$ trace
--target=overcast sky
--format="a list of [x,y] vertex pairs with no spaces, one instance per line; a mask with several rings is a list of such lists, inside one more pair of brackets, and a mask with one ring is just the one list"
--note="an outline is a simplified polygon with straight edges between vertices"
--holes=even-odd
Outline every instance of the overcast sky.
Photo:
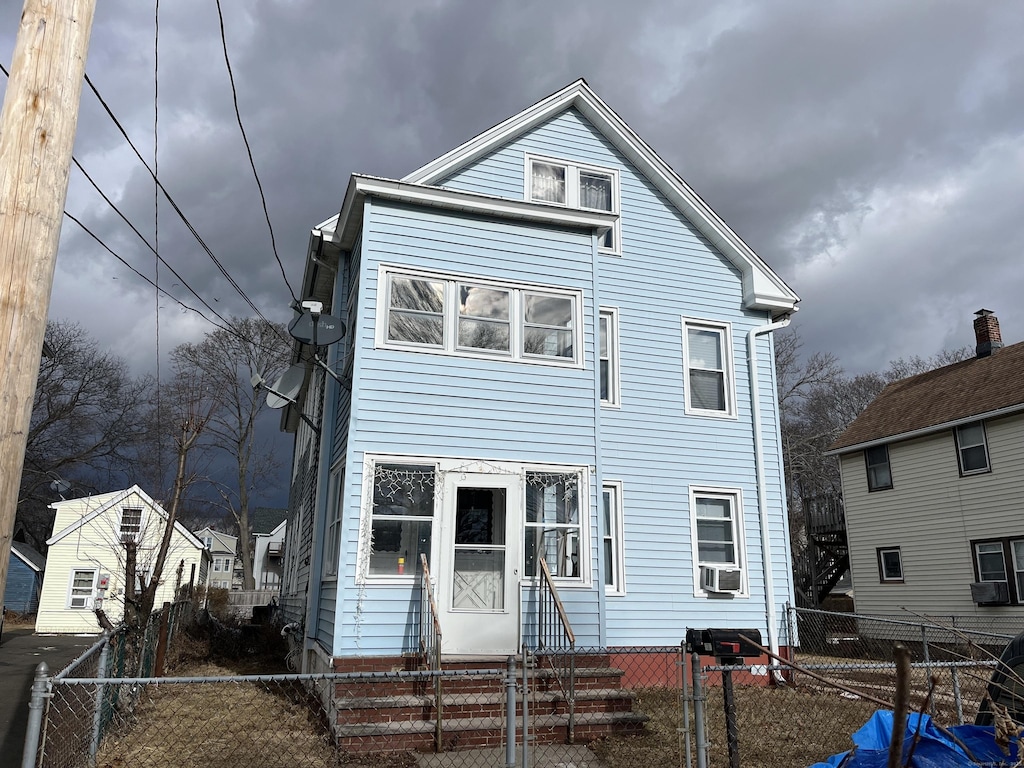
[[[581,76],[802,296],[797,321],[806,351],[831,350],[850,373],[882,368],[893,358],[973,344],[972,313],[983,306],[997,312],[1007,344],[1024,339],[1021,265],[1024,241],[1024,4],[1016,1],[736,2],[563,2],[558,0],[379,2],[324,0],[221,0],[239,104],[267,200],[279,251],[293,286],[300,282],[309,229],[338,211],[350,172],[399,177]],[[214,0],[175,0],[160,4],[158,158],[160,179],[217,257],[266,316],[286,321],[290,296],[275,260],[252,172],[234,115]],[[140,371],[154,369],[155,292],[66,220],[49,316],[77,321]],[[154,148],[154,2],[99,0],[87,66],[89,76],[150,164]],[[88,88],[83,93],[75,156],[134,224],[152,241],[154,194],[151,180]],[[160,208],[159,245],[164,258],[221,314],[252,314],[166,203]],[[67,208],[139,271],[153,275],[153,255],[73,168]],[[164,351],[211,328],[204,320],[163,298],[159,327]],[[0,0],[0,59],[9,66],[22,1]],[[160,283],[193,307],[197,304],[162,267]]]

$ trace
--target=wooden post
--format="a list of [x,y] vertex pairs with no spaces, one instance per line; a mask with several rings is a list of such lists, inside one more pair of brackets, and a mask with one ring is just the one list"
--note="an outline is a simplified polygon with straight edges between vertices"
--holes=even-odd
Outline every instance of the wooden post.
[[87,53],[96,0],[25,0],[0,121],[0,595],[4,594],[21,477],[44,336]]

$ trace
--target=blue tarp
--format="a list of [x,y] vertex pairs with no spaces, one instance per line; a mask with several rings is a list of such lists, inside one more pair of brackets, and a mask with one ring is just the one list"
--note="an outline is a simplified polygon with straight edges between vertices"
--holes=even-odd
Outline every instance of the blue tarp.
[[[1007,755],[994,741],[994,727],[969,725],[955,726],[944,731],[936,726],[928,715],[908,715],[901,764],[914,768],[997,768],[1001,766],[1008,768],[1016,763],[1018,746],[1016,741],[1012,742]],[[842,763],[844,768],[885,768],[893,729],[893,712],[880,709],[851,737],[855,746],[853,750],[835,755],[823,762],[814,764],[811,768],[835,768]],[[909,764],[906,760],[919,729],[920,733]]]

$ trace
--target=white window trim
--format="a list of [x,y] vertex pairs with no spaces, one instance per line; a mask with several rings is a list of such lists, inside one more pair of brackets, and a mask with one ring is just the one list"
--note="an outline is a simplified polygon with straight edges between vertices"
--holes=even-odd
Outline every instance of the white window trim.
[[[90,610],[94,607],[96,594],[96,588],[99,570],[96,568],[73,568],[70,570],[66,598],[66,610]],[[87,598],[86,605],[79,607],[72,607],[73,587],[76,573],[85,573],[92,572],[92,584],[90,594]]]
[[[681,320],[682,339],[684,392],[684,412],[688,415],[716,418],[737,419],[736,400],[736,388],[732,339],[732,323],[716,321],[684,316]],[[692,406],[691,399],[688,329],[692,327],[708,329],[721,332],[723,341],[723,370],[725,378],[724,386],[726,407],[723,411],[696,408]]]
[[[583,349],[584,339],[582,291],[529,283],[522,283],[384,264],[378,265],[375,348],[525,364],[563,367],[582,368],[584,363]],[[399,276],[445,282],[443,322],[444,326],[444,340],[441,347],[387,339],[390,303],[390,281],[392,276]],[[510,315],[511,353],[458,347],[458,301],[454,285],[458,283],[471,283],[480,287],[511,291],[509,311]],[[573,359],[526,354],[521,352],[525,325],[523,293],[544,293],[572,299]]]
[[118,518],[118,527],[117,531],[118,541],[121,541],[123,536],[124,510],[129,509],[139,511],[139,528],[135,535],[135,541],[138,543],[142,541],[146,529],[147,517],[147,511],[145,506],[141,504],[137,505],[128,504],[120,507]]
[[[620,188],[619,171],[616,169],[541,155],[526,153],[524,157],[524,200],[536,205],[546,205],[564,208],[609,213],[603,210],[583,207],[579,203],[580,190],[579,177],[581,171],[607,175],[612,179],[612,209],[610,213],[620,217]],[[549,201],[534,201],[532,197],[532,166],[534,162],[560,166],[566,168],[566,203],[560,203]],[[612,248],[598,246],[599,253],[609,255],[622,255],[620,219],[617,219],[612,229]]]
[[[877,553],[880,583],[905,583],[905,578],[904,565],[902,559],[901,546],[889,546],[878,548]],[[888,576],[885,574],[884,559],[884,554],[894,552],[898,555],[900,575],[897,577]]]
[[618,307],[601,307],[599,313],[596,352],[599,383],[600,388],[600,364],[601,359],[600,350],[600,322],[602,318],[608,318],[608,355],[610,373],[609,378],[609,399],[600,399],[601,407],[621,408],[620,348],[619,339],[619,320]]
[[[372,541],[373,509],[375,470],[377,464],[402,464],[428,466],[433,464],[435,471],[434,507],[431,517],[421,519],[431,521],[431,540],[429,561],[432,566],[438,562],[438,554],[440,531],[440,516],[441,495],[438,490],[440,482],[438,459],[433,458],[380,454],[366,455],[364,457],[361,497],[359,537],[357,549],[357,564],[356,583],[370,586],[379,585],[394,585],[413,584],[417,582],[418,564],[406,564],[406,573],[401,575],[371,574],[369,571]],[[437,577],[432,572],[431,581],[435,582]]]
[[[741,489],[737,488],[702,486],[689,486],[689,508],[693,593],[695,597],[713,598],[712,593],[706,592],[701,586],[697,528],[696,503],[697,497],[729,498],[733,506],[734,515],[733,524],[737,562],[736,566],[742,573],[741,590],[732,597],[749,597],[749,562],[746,550],[743,499]],[[722,565],[710,563],[706,565]]]
[[593,584],[593,555],[591,551],[591,541],[593,502],[589,468],[569,465],[541,465],[526,463],[509,465],[517,471],[521,471],[523,480],[523,508],[520,523],[520,534],[523,540],[520,566],[523,576],[520,582],[521,586],[538,584],[539,575],[526,576],[525,561],[525,534],[529,527],[526,523],[526,497],[525,478],[527,473],[558,474],[574,474],[578,475],[579,531],[579,550],[580,554],[579,575],[574,577],[553,575],[552,579],[560,589],[592,588]]
[[[624,544],[623,487],[622,480],[606,480],[602,482],[600,504],[602,505],[601,514],[603,514],[604,493],[610,491],[612,500],[610,516],[612,530],[603,532],[603,537],[611,540],[612,554],[613,584],[605,584],[605,595],[610,596],[622,596],[626,595]],[[604,549],[602,545],[601,554],[603,564]]]
[[343,463],[335,466],[330,472],[329,479],[327,506],[328,514],[324,534],[323,575],[325,580],[332,581],[337,580],[340,566],[341,529],[345,470]]
[[[987,436],[987,432],[984,421],[977,421],[956,426],[953,430],[959,470],[961,476],[968,476],[988,473],[992,471],[991,464],[991,459],[988,446]],[[985,450],[985,466],[977,469],[968,470],[964,468],[964,449],[980,446]],[[961,430],[975,425],[980,426],[982,433],[982,439],[980,443],[964,446],[961,442]]]

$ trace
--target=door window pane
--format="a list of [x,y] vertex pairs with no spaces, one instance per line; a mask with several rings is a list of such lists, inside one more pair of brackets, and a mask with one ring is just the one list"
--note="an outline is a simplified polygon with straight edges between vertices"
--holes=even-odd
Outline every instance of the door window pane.
[[452,609],[482,611],[490,610],[501,611],[505,608],[506,553],[505,542],[506,518],[506,491],[502,488],[463,488],[457,489],[455,516]]

